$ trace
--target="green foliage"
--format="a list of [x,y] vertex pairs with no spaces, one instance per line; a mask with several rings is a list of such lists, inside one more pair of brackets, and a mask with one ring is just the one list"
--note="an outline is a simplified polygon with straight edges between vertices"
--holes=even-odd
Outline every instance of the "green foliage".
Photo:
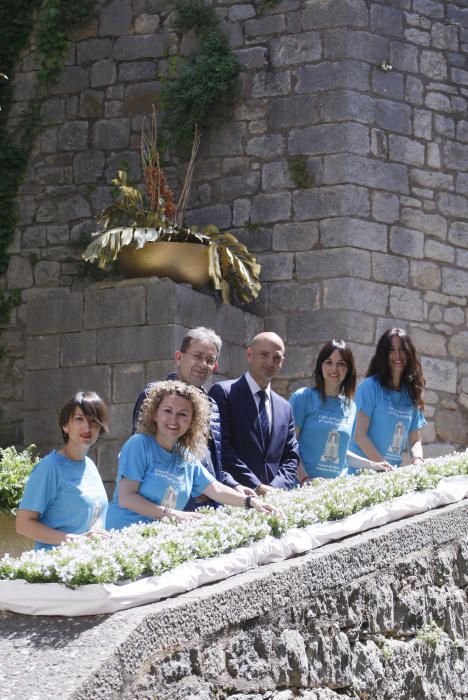
[[306,156],[299,155],[289,158],[288,163],[288,168],[290,176],[295,186],[299,188],[307,188],[313,186],[313,179],[308,172]]
[[31,445],[22,452],[17,452],[15,447],[0,448],[0,511],[7,512],[14,512],[17,508],[20,502],[27,479],[34,465],[38,462],[38,458],[35,454],[35,445]]
[[441,639],[445,636],[447,636],[445,632],[439,627],[435,621],[431,619],[430,622],[425,625],[417,632],[416,637],[417,640],[428,645],[428,647],[435,648]]
[[12,289],[8,291],[0,293],[0,324],[8,323],[11,310],[20,304],[21,300],[21,291],[18,289]]
[[43,0],[39,14],[37,41],[38,50],[41,56],[41,65],[38,76],[40,83],[44,84],[56,80],[63,66],[63,60],[67,53],[70,43],[68,36],[69,31],[83,22],[90,13],[95,4],[95,0],[80,0],[80,2],[70,2],[70,0]]
[[280,4],[282,0],[260,0],[259,5],[259,10],[260,14],[263,14],[274,8]]
[[200,51],[198,55],[183,62],[179,61],[178,77],[164,81],[161,97],[165,115],[164,125],[175,145],[188,146],[192,143],[196,125],[202,126],[224,118],[236,93],[240,65],[231,51],[221,30],[219,21],[213,8],[208,6],[201,0],[185,0],[178,5],[176,12],[175,26],[180,32],[194,31],[200,44]]

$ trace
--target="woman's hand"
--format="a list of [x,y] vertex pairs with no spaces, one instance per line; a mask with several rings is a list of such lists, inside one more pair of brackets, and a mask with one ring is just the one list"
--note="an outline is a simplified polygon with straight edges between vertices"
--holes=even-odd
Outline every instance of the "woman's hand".
[[81,534],[67,533],[65,536],[64,541],[67,542],[74,541],[85,538],[99,537],[104,539],[110,537],[110,533],[108,531],[100,529],[92,530]]
[[378,462],[374,462],[370,461],[369,468],[375,471],[379,471],[388,472],[393,471],[395,470],[395,466],[385,461]]
[[174,509],[166,508],[164,513],[163,518],[170,518],[174,519],[178,522],[182,522],[186,520],[198,520],[202,519],[206,517],[205,515],[197,512],[183,511],[178,510]]
[[284,513],[280,508],[268,503],[263,502],[260,498],[251,498],[250,503],[250,507],[261,513],[275,513],[284,518]]

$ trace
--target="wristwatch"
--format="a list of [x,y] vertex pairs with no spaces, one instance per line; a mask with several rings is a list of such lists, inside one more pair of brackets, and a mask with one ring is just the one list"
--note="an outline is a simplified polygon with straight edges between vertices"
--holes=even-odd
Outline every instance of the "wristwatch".
[[246,509],[250,509],[254,506],[251,505],[252,496],[247,496],[244,500],[244,508]]

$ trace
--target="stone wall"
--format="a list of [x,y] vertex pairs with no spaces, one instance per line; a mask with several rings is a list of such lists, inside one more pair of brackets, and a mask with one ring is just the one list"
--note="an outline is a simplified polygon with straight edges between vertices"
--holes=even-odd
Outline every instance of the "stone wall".
[[147,382],[164,377],[175,369],[174,354],[187,330],[193,326],[204,325],[222,332],[224,341],[219,368],[222,377],[228,367],[240,374],[245,366],[245,342],[263,328],[262,320],[231,306],[216,304],[214,299],[168,280],[143,279],[96,283],[83,291],[61,291],[37,296],[28,303],[26,310],[25,401],[24,414],[24,439],[26,444],[35,443],[43,454],[61,442],[57,421],[58,411],[63,400],[78,390],[93,390],[98,392],[110,406],[110,433],[98,442],[95,455],[104,481],[112,487],[116,471],[118,450],[131,433],[133,407],[137,397]]
[[344,698],[366,700],[462,700],[468,698],[468,607],[466,593],[468,582],[468,506],[465,501],[326,546],[307,555],[258,569],[173,599],[107,616],[75,618],[38,618],[0,613],[0,673],[3,697],[16,698],[94,700],[114,699],[151,700],[338,700]]
[[[425,440],[467,444],[468,372],[467,298],[468,294],[468,123],[466,116],[468,89],[468,11],[464,0],[284,0],[261,14],[259,1],[212,0],[231,45],[243,67],[240,93],[230,120],[205,132],[196,171],[189,220],[234,230],[258,256],[262,266],[263,291],[251,310],[265,319],[266,328],[278,331],[287,341],[287,363],[277,388],[285,394],[308,381],[318,346],[331,336],[351,340],[362,373],[382,330],[397,324],[408,329],[419,348],[428,383]],[[41,290],[79,285],[79,236],[93,229],[93,217],[110,199],[110,181],[122,160],[127,159],[132,175],[138,177],[138,145],[142,116],[150,111],[172,55],[191,52],[193,40],[176,34],[171,27],[171,2],[159,0],[102,0],[94,17],[77,33],[60,80],[50,88],[42,106],[47,124],[36,146],[19,200],[21,217],[4,286],[22,288],[25,302]],[[10,347],[0,399],[9,409],[1,436],[22,440],[24,307],[18,308],[2,341]],[[38,63],[33,44],[18,66],[12,128],[30,95]],[[313,184],[303,189],[290,178],[289,161],[303,155]],[[176,190],[183,164],[175,162],[167,171]]]

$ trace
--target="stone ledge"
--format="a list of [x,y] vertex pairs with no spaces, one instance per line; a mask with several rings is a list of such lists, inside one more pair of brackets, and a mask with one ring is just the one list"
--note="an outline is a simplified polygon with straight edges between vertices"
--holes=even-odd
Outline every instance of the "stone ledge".
[[128,693],[130,686],[138,675],[147,671],[152,659],[157,655],[166,654],[218,635],[224,630],[244,625],[280,608],[292,608],[316,597],[325,591],[339,590],[360,578],[387,570],[411,554],[430,550],[460,538],[460,533],[468,532],[468,503],[463,502],[421,515],[326,546],[307,555],[252,571],[176,598],[106,616],[74,618],[27,617],[0,612],[0,678],[5,698],[27,697],[32,700],[51,699],[97,700],[107,698],[136,697]]

